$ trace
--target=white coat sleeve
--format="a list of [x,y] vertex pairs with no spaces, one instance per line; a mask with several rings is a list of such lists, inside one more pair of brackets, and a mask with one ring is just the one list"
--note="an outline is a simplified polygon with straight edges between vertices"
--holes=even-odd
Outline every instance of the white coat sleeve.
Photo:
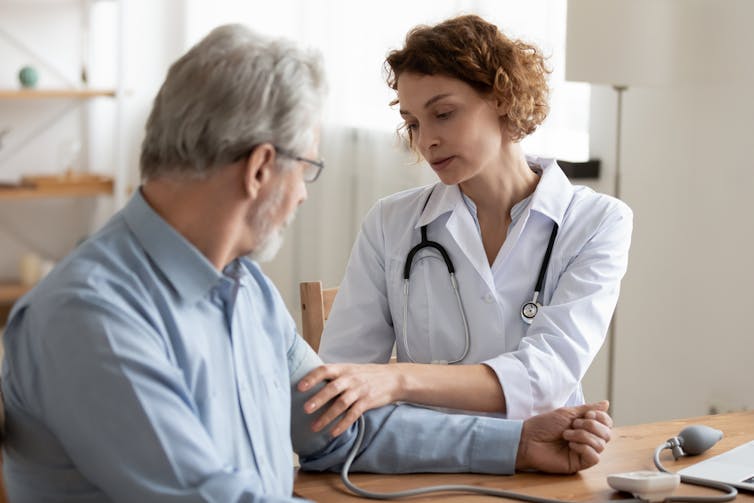
[[495,371],[505,393],[507,418],[525,418],[563,406],[574,392],[603,343],[618,299],[620,283],[626,271],[632,228],[633,213],[624,203],[617,203],[604,217],[578,254],[571,259],[559,277],[550,302],[543,306],[516,350],[496,357],[484,362]]
[[346,271],[325,326],[318,353],[325,362],[350,362],[354,363],[377,362],[384,363],[389,361],[395,339],[387,295],[386,276],[385,243],[382,220],[381,202],[378,202],[368,213],[353,247]]

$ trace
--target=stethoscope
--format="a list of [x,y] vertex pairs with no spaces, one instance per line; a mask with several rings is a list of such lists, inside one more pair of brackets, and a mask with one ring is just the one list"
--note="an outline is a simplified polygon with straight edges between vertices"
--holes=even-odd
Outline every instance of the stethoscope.
[[[468,324],[463,304],[461,299],[453,263],[445,248],[439,242],[427,240],[427,224],[420,227],[421,241],[410,250],[407,256],[403,274],[404,292],[403,315],[404,320],[402,333],[404,345],[408,359],[412,362],[417,363],[410,353],[407,334],[409,283],[411,269],[416,253],[425,248],[433,248],[440,254],[447,268],[451,285],[454,291],[464,328],[465,342],[464,350],[458,358],[446,361],[435,360],[431,363],[438,363],[453,364],[462,361],[468,354],[470,347],[470,336]],[[538,299],[542,290],[545,277],[549,264],[553,246],[558,232],[558,224],[554,222],[548,245],[539,272],[532,299],[523,304],[520,311],[521,318],[527,324],[531,324],[542,306]],[[420,214],[424,211],[435,188],[433,188],[423,204]]]

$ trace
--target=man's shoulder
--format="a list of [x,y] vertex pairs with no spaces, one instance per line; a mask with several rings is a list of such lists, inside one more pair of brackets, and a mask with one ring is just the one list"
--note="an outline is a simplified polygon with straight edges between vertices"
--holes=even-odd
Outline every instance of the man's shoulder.
[[122,219],[115,218],[99,231],[81,243],[27,294],[18,301],[11,314],[33,307],[36,312],[47,313],[63,303],[78,299],[81,303],[88,299],[95,299],[100,303],[108,302],[123,307],[129,303],[124,300],[142,298],[148,287],[144,281],[146,275],[153,275],[148,259],[128,230]]

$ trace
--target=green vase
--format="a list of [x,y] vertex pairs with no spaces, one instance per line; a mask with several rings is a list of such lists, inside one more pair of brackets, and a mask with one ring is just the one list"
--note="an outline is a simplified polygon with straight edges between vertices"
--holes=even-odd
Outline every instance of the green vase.
[[21,86],[25,88],[33,88],[36,86],[38,79],[38,74],[37,70],[33,67],[29,66],[24,66],[19,72],[18,76]]

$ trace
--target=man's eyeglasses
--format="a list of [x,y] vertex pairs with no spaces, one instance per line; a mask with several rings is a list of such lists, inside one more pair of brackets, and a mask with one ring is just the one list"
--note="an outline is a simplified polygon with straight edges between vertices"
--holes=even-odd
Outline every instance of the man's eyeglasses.
[[[275,150],[280,156],[289,158],[307,164],[305,171],[304,169],[303,178],[304,182],[308,183],[312,183],[317,180],[325,166],[324,164],[324,160],[314,160],[298,156],[286,149],[274,146]],[[256,144],[251,150],[236,158],[236,162],[248,157],[256,146]]]
[[324,168],[324,160],[314,160],[298,156],[285,149],[275,146],[277,153],[282,156],[301,162],[306,163],[306,169],[304,170],[303,177],[304,182],[308,183],[312,183],[316,181]]

